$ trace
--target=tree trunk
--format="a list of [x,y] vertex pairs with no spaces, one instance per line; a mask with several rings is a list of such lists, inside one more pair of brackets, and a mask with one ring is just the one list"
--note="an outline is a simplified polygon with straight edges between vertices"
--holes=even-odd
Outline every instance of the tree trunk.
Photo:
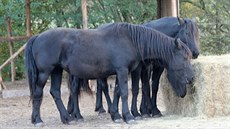
[[26,0],[26,25],[27,29],[26,27],[27,31],[27,36],[30,37],[31,35],[31,24],[30,11],[30,0]]
[[179,1],[177,0],[157,0],[158,8],[157,6],[158,10],[157,8],[158,15],[157,13],[158,18],[168,16],[175,16],[173,17],[179,16]]
[[88,22],[87,15],[87,0],[81,0],[82,16],[83,29],[87,29],[88,27],[87,26]]

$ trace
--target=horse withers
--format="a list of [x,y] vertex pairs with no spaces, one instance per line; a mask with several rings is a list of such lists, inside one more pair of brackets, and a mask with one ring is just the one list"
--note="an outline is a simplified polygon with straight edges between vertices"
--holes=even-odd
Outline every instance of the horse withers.
[[[168,37],[154,30],[142,26],[125,23],[114,23],[95,29],[83,30],[62,28],[50,29],[36,36],[31,37],[27,43],[25,51],[25,61],[27,74],[32,102],[32,111],[31,120],[34,125],[42,125],[43,122],[40,115],[40,109],[43,93],[43,89],[50,74],[51,77],[51,87],[50,92],[53,97],[60,114],[61,119],[63,123],[69,123],[72,119],[64,106],[61,98],[60,89],[63,69],[70,74],[83,79],[90,79],[105,78],[116,73],[118,81],[119,89],[122,101],[122,115],[124,120],[128,123],[133,122],[134,118],[130,113],[128,106],[128,73],[134,70],[141,61],[149,59],[160,59],[164,63],[161,63],[165,68],[172,71],[167,74],[171,77],[170,82],[174,79],[173,88],[181,90],[176,90],[177,94],[182,96],[186,94],[185,88],[185,84],[193,75],[187,74],[189,70],[192,72],[190,61],[191,57],[191,52],[183,42]],[[120,119],[117,110],[110,110],[112,120]],[[116,105],[112,104],[111,109],[116,109]],[[178,72],[185,76],[178,76]]]

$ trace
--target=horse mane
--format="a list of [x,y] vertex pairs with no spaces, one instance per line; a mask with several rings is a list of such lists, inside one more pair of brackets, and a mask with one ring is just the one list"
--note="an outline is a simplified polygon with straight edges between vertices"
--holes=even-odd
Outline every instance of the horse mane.
[[191,28],[186,30],[190,30],[190,33],[193,34],[191,35],[195,37],[197,42],[196,41],[197,44],[195,45],[199,46],[199,33],[196,22],[190,19],[186,18],[184,19],[186,27],[187,28]]
[[[107,29],[112,30],[113,35],[118,35],[123,36],[122,31],[127,31],[129,36],[130,36],[133,44],[136,49],[140,55],[142,59],[143,61],[145,56],[145,58],[151,58],[153,54],[155,57],[159,57],[165,61],[167,62],[174,58],[174,55],[175,39],[168,36],[154,29],[146,27],[141,25],[137,25],[126,23],[111,23],[100,26],[96,29],[103,29],[103,30]],[[181,40],[177,40],[181,45],[184,51],[184,54],[190,59],[192,56],[190,49]],[[143,50],[146,49],[148,50]]]
[[[136,25],[125,23],[121,23],[116,25],[119,27],[120,26],[126,27],[128,30],[130,35],[133,42],[133,44],[140,54],[143,60],[145,55],[148,58],[152,58],[149,56],[154,55],[155,57],[159,57],[162,59],[167,62],[174,58],[174,51],[173,53],[175,46],[175,39],[172,38],[156,30],[146,27],[140,25]],[[187,46],[186,44],[179,40],[176,41],[179,41],[184,51],[184,53],[190,60],[192,56],[190,49]],[[147,49],[146,53],[144,53],[144,49]]]
[[[173,58],[174,57],[172,47],[169,47],[172,45],[172,41],[169,40],[169,38],[163,38],[163,36],[158,33],[156,32],[158,31],[147,31],[151,29],[149,29],[145,27],[140,27],[136,25],[128,25],[128,29],[133,42],[135,47],[136,47],[141,55],[142,59],[145,53],[147,56],[147,58],[151,55],[158,56],[164,60],[169,60],[169,58]],[[144,49],[147,49],[146,54],[145,52],[144,54]],[[167,42],[170,44],[165,44],[165,42]],[[145,42],[149,42],[150,43],[147,43]],[[152,28],[151,30],[153,30]],[[148,38],[149,37],[151,38]],[[144,46],[145,45],[147,46]]]

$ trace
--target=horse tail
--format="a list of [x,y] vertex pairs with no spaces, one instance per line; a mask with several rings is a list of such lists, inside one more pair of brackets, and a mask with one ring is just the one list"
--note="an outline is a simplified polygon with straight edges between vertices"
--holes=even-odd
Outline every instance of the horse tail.
[[70,91],[70,93],[75,93],[79,96],[81,95],[81,91],[84,91],[91,95],[92,95],[92,91],[90,87],[87,79],[80,79],[74,76],[75,75],[68,74],[68,87]]
[[36,36],[32,36],[28,41],[25,49],[25,58],[26,74],[29,85],[30,93],[30,98],[31,100],[33,95],[36,88],[36,83],[38,76],[38,70],[36,65],[35,60],[32,53],[32,49],[33,43],[38,36],[37,34]]

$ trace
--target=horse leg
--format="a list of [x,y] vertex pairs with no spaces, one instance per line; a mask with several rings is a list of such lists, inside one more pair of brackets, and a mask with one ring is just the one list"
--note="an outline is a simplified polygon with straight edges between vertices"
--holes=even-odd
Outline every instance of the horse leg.
[[117,71],[117,75],[119,88],[122,101],[122,115],[125,122],[129,124],[130,123],[134,122],[134,118],[131,114],[128,107],[128,69],[119,69],[121,70]]
[[141,74],[142,90],[142,100],[140,108],[140,111],[143,117],[149,117],[151,113],[152,105],[151,107],[150,92],[150,86],[149,82],[151,74],[150,68],[149,68],[145,66],[143,66],[142,69]]
[[131,108],[131,112],[135,119],[140,119],[141,117],[142,116],[138,113],[137,104],[137,97],[139,93],[139,80],[141,72],[142,65],[140,64],[142,63],[140,63],[137,68],[136,70],[131,73],[132,89],[132,99]]
[[43,121],[41,120],[40,113],[40,107],[42,102],[43,94],[43,89],[45,85],[48,78],[49,74],[45,73],[39,73],[38,75],[38,79],[36,84],[36,88],[32,96],[31,95],[32,99],[32,111],[31,122],[36,126],[43,126]]
[[71,95],[69,95],[69,97],[67,107],[67,112],[70,114],[72,114],[74,110],[74,106],[73,101]]
[[95,111],[99,111],[99,114],[106,112],[103,106],[102,101],[102,93],[103,83],[101,79],[97,79],[97,86],[96,101],[96,106]]
[[152,107],[151,114],[152,112],[152,117],[161,117],[162,115],[160,111],[157,107],[157,101],[156,103],[157,99],[157,95],[159,84],[159,80],[162,73],[164,69],[165,68],[157,67],[155,68],[154,66],[154,72],[152,74],[152,97],[151,101]]
[[116,123],[120,123],[122,121],[121,116],[118,111],[118,107],[120,95],[120,93],[118,85],[117,86],[118,80],[116,76],[116,79],[114,93],[113,102],[110,107],[110,113],[112,120]]
[[102,81],[102,85],[103,83],[102,88],[102,89],[106,99],[108,108],[108,112],[110,113],[110,109],[109,111],[111,104],[111,99],[109,95],[109,88],[108,90],[109,87],[107,82],[107,78],[103,78]]
[[72,101],[69,101],[68,105],[70,102],[72,110],[71,115],[74,118],[78,121],[83,121],[83,118],[80,112],[79,103],[79,99],[78,95],[80,94],[80,87],[81,83],[83,86],[83,81],[85,80],[81,79],[80,79],[74,76],[69,74],[69,79],[68,77],[69,81],[68,79],[69,83],[69,88],[71,93],[70,94],[70,98],[68,98]]
[[63,70],[64,69],[56,67],[51,73],[51,86],[50,93],[52,96],[55,102],[60,114],[61,120],[64,124],[68,124],[72,119],[65,108],[61,99],[61,94],[60,90],[62,78],[62,74]]

